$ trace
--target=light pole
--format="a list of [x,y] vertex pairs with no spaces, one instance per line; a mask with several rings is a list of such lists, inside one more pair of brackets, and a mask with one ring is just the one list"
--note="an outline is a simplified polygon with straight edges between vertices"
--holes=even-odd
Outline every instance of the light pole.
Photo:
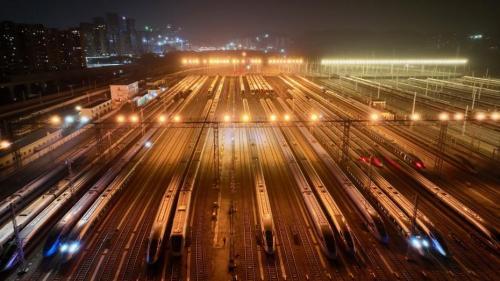
[[413,116],[415,112],[415,108],[416,100],[417,93],[415,90],[414,95],[412,107],[412,111],[411,112],[412,116]]

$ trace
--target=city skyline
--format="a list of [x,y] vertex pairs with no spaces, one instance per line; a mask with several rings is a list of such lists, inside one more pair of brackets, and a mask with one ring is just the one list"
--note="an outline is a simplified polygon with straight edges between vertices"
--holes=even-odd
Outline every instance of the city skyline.
[[[30,23],[42,23],[52,27],[68,28],[90,20],[96,15],[103,14],[107,11],[114,11],[137,20],[137,25],[142,27],[146,25],[161,26],[171,23],[184,27],[184,32],[189,40],[197,44],[222,44],[231,38],[264,32],[272,32],[285,33],[290,36],[298,36],[309,31],[335,29],[392,30],[408,30],[425,33],[430,31],[472,33],[499,32],[499,27],[495,24],[496,16],[500,11],[500,4],[496,1],[427,1],[415,3],[399,3],[395,1],[364,1],[362,8],[353,4],[336,1],[309,1],[306,6],[300,1],[220,1],[213,3],[202,1],[161,1],[143,0],[143,5],[136,7],[133,1],[87,1],[83,3],[71,1],[53,1],[49,4],[30,0],[22,3],[12,2],[4,4],[0,16],[0,20],[12,20]],[[24,10],[19,7],[28,3],[37,8],[29,11]]]

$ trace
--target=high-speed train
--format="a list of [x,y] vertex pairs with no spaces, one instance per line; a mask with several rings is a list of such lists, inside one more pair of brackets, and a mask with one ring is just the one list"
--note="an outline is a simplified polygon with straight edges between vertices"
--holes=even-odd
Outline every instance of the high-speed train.
[[264,189],[259,189],[257,192],[257,198],[259,213],[259,221],[260,229],[261,233],[260,233],[262,240],[262,245],[264,249],[267,254],[274,254],[275,250],[275,229],[271,211],[267,195],[267,191]]
[[[251,161],[251,166],[254,178],[254,187],[257,205],[257,212],[260,229],[260,233],[259,235],[262,240],[262,246],[265,252],[270,255],[274,254],[276,245],[275,236],[275,227],[273,217],[266,185],[264,175],[257,150],[256,139],[259,135],[249,131],[247,136],[250,143]],[[250,110],[247,99],[243,99],[243,105],[245,114],[249,114]]]
[[319,203],[310,189],[306,191],[301,191],[303,194],[306,206],[313,221],[314,229],[319,240],[319,244],[323,252],[329,259],[333,259],[337,258],[338,254],[338,249],[335,235],[333,230],[326,216],[322,210]]
[[383,162],[379,155],[376,151],[370,149],[368,152],[359,150],[356,150],[357,154],[360,156],[359,160],[367,164],[370,164],[376,167],[380,168],[384,166],[383,163]]
[[306,173],[310,176],[312,188],[315,190],[319,200],[322,204],[326,213],[330,220],[334,230],[336,231],[337,239],[341,244],[346,252],[350,254],[356,254],[356,249],[353,236],[352,236],[350,227],[349,227],[348,223],[340,209],[327,189],[311,166],[304,166],[305,170],[310,170]]
[[191,207],[192,190],[190,189],[188,190],[180,190],[179,196],[174,217],[172,224],[172,228],[170,236],[170,248],[172,256],[181,256],[184,250],[187,232],[188,223]]
[[[146,253],[146,262],[151,266],[155,265],[162,255],[167,240],[170,245],[171,255],[178,256],[182,254],[184,248],[188,222],[191,200],[192,190],[197,172],[200,164],[200,158],[205,146],[207,135],[207,131],[202,128],[202,132],[198,138],[191,138],[190,143],[187,147],[196,147],[192,154],[185,154],[177,166],[173,176],[163,195],[162,199],[150,232]],[[213,101],[209,100],[202,112],[201,116],[205,116],[205,120],[211,117],[211,108],[216,106],[216,101],[220,94],[222,85],[225,79],[222,76]],[[193,94],[198,93],[205,82],[208,78],[202,78],[193,86],[194,90]],[[212,83],[214,88],[218,77],[215,77]],[[165,237],[169,228],[171,232],[169,237]],[[192,94],[187,98],[192,98]]]
[[172,211],[175,205],[176,195],[178,189],[178,185],[174,185],[170,184],[163,196],[163,197],[151,230],[148,242],[146,257],[146,261],[150,266],[156,263],[160,257],[161,253],[163,249],[163,241],[165,237],[166,230],[169,229],[169,222],[171,222],[173,213]]
[[[93,226],[97,223],[106,209],[107,209],[114,198],[114,195],[120,191],[127,180],[134,172],[140,161],[140,160],[130,161],[136,164],[129,170],[123,170],[97,199],[81,218],[67,235],[61,239],[59,246],[59,252],[63,259],[63,261],[68,261],[74,257],[83,246],[85,239],[89,233],[93,230]],[[144,154],[142,158],[144,158]]]
[[[338,250],[334,231],[326,215],[308,183],[289,145],[283,145],[282,148],[290,169],[297,184],[300,192],[303,198],[310,217],[312,221],[313,228],[318,238],[318,243],[326,257],[333,259],[337,258]],[[279,141],[279,142],[284,144],[288,142],[281,133],[279,128],[273,128],[275,135]],[[284,134],[290,136],[288,137],[293,138],[288,129],[283,129]],[[275,107],[269,99],[270,107]],[[301,153],[298,150],[297,153]]]
[[143,146],[144,140],[150,137],[153,131],[149,131],[146,135],[142,137],[140,141],[136,143],[108,169],[108,170],[77,202],[63,217],[50,231],[43,248],[43,253],[45,257],[50,257],[57,253],[63,241],[80,219],[87,211],[109,184],[130,160]]

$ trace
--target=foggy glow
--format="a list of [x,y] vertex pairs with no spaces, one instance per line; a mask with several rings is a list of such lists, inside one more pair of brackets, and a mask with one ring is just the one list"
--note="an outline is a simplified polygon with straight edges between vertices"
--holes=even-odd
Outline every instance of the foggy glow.
[[274,65],[275,64],[301,64],[303,63],[303,59],[301,58],[272,58],[268,60],[268,64]]
[[370,119],[373,121],[378,121],[380,117],[377,113],[373,113],[370,115]]
[[485,113],[481,112],[480,112],[476,114],[476,119],[479,121],[481,121],[485,119],[486,117]]
[[497,112],[493,112],[491,115],[491,120],[496,121],[500,119],[500,114]]
[[230,65],[230,64],[234,65],[250,63],[251,64],[262,64],[262,59],[260,58],[251,58],[248,60],[238,57],[210,57],[209,59],[205,58],[200,60],[199,58],[183,58],[180,62],[184,65],[198,65],[202,64],[207,65],[205,64],[212,65]]
[[444,121],[450,120],[449,119],[449,114],[445,112],[441,113],[438,116],[439,120]]
[[139,120],[138,116],[137,115],[133,115],[130,117],[130,121],[133,123],[137,123]]
[[84,124],[89,122],[90,120],[91,119],[87,116],[81,116],[80,120],[81,121],[79,122]]
[[53,116],[49,119],[49,120],[51,124],[56,125],[60,124],[61,122],[61,118],[59,116],[55,115]]
[[0,149],[6,149],[10,147],[11,145],[11,143],[10,142],[6,140],[2,140],[0,143]]
[[322,65],[460,65],[467,64],[468,60],[466,59],[322,59],[321,62]]
[[464,117],[462,113],[455,113],[454,118],[456,120],[463,120]]
[[248,122],[250,120],[250,116],[248,114],[244,114],[241,119],[242,119],[243,122]]
[[70,124],[74,122],[74,117],[72,116],[66,116],[65,119],[65,123],[66,123]]

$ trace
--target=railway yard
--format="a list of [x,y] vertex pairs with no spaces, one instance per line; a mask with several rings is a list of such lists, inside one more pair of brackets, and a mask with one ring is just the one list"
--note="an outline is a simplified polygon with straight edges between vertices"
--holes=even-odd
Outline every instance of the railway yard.
[[[0,240],[2,279],[11,280],[498,280],[500,257],[498,253],[500,185],[500,80],[455,74],[451,76],[411,75],[397,77],[361,75],[311,75],[273,71],[243,73],[223,67],[180,73],[168,79],[168,86],[153,100],[140,108],[127,104],[86,125],[90,126],[84,134],[55,151],[50,162],[31,167],[39,175],[12,188],[17,190],[0,197]],[[1,186],[14,185],[13,179],[2,179]]]

